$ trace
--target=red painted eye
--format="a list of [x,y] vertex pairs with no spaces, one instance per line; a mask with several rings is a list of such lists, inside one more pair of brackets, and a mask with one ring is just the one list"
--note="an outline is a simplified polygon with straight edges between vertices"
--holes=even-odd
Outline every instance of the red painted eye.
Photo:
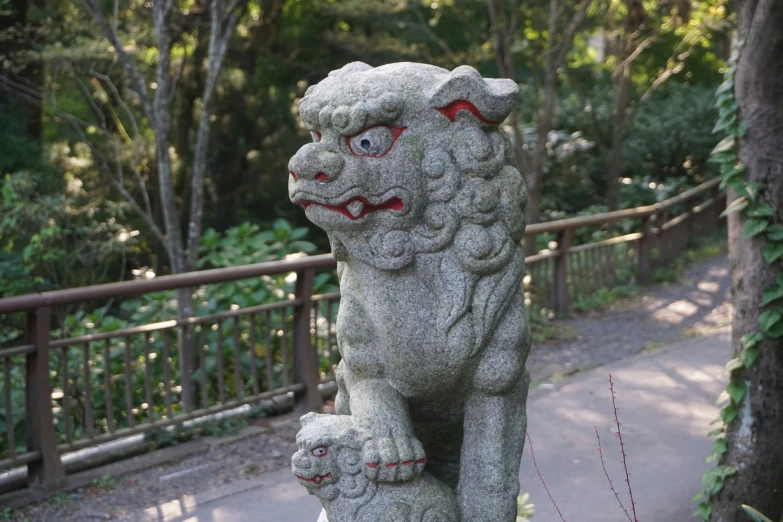
[[311,131],[310,133],[314,143],[315,141],[316,143],[321,141],[321,133],[316,131]]
[[324,446],[323,446],[312,449],[312,453],[313,455],[320,458],[326,456],[328,453],[328,448]]
[[346,138],[347,144],[351,153],[357,156],[380,158],[390,151],[405,128],[392,127],[384,125],[380,125],[366,129],[358,134]]

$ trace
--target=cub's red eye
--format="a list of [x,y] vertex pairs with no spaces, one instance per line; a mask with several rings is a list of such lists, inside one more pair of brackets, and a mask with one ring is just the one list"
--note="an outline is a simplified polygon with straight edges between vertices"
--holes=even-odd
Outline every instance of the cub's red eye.
[[389,152],[405,128],[399,128],[383,125],[369,128],[355,135],[346,138],[347,144],[351,153],[357,156],[361,156],[378,158],[383,156]]
[[316,143],[321,141],[321,133],[316,131],[311,131],[310,133],[314,143],[315,141]]
[[324,446],[323,446],[312,449],[312,454],[316,457],[323,457],[327,455],[328,453],[328,448]]

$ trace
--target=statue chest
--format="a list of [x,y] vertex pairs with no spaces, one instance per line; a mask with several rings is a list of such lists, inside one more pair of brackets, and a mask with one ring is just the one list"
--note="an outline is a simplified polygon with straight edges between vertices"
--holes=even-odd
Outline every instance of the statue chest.
[[449,380],[459,381],[468,361],[455,355],[453,348],[447,341],[447,332],[438,326],[439,306],[438,296],[421,278],[411,273],[378,274],[345,269],[341,278],[342,299],[337,323],[338,339],[342,356],[351,369],[367,375],[382,375],[393,380],[401,391],[409,389],[411,394],[416,394],[437,382],[440,388]]

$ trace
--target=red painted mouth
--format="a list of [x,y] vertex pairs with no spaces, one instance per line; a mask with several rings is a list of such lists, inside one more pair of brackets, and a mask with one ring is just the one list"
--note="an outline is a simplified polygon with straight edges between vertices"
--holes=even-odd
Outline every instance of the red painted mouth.
[[305,209],[311,205],[318,205],[333,211],[338,212],[351,220],[358,220],[373,212],[384,210],[390,210],[399,211],[404,209],[404,202],[398,197],[394,197],[378,205],[373,205],[365,198],[361,196],[356,196],[337,206],[320,203],[308,200],[304,200],[298,203]]
[[333,477],[332,476],[331,472],[326,475],[316,475],[311,478],[307,478],[297,475],[295,476],[300,480],[306,482],[310,482],[316,485],[320,485],[325,479]]

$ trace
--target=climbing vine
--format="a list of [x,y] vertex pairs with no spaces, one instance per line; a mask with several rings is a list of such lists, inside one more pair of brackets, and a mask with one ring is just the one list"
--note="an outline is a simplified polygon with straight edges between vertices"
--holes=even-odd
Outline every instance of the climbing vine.
[[[746,178],[746,166],[739,159],[738,151],[739,141],[748,131],[747,123],[739,118],[739,106],[734,96],[735,76],[743,42],[741,40],[735,47],[724,74],[724,80],[716,92],[716,106],[719,112],[719,118],[713,133],[723,132],[726,136],[713,150],[709,161],[719,165],[723,186],[732,189],[739,196],[728,205],[722,216],[741,211],[745,219],[743,238],[748,239],[756,237],[766,239],[762,252],[765,262],[770,265],[783,263],[783,225],[775,223],[775,214],[771,206],[758,197],[759,189],[758,184]],[[718,404],[725,404],[721,409],[719,418],[712,422],[722,424],[707,435],[715,438],[708,462],[718,461],[718,466],[705,472],[702,477],[701,490],[693,499],[699,505],[694,515],[709,521],[712,511],[712,500],[723,488],[726,478],[736,473],[736,468],[719,463],[727,450],[726,427],[738,418],[740,404],[747,392],[746,383],[737,377],[736,371],[752,367],[759,355],[758,346],[764,337],[783,338],[783,275],[779,275],[775,282],[764,289],[760,306],[763,310],[759,317],[759,330],[745,334],[741,340],[742,349],[739,356],[728,361],[724,371],[730,375],[730,381],[718,400]]]

